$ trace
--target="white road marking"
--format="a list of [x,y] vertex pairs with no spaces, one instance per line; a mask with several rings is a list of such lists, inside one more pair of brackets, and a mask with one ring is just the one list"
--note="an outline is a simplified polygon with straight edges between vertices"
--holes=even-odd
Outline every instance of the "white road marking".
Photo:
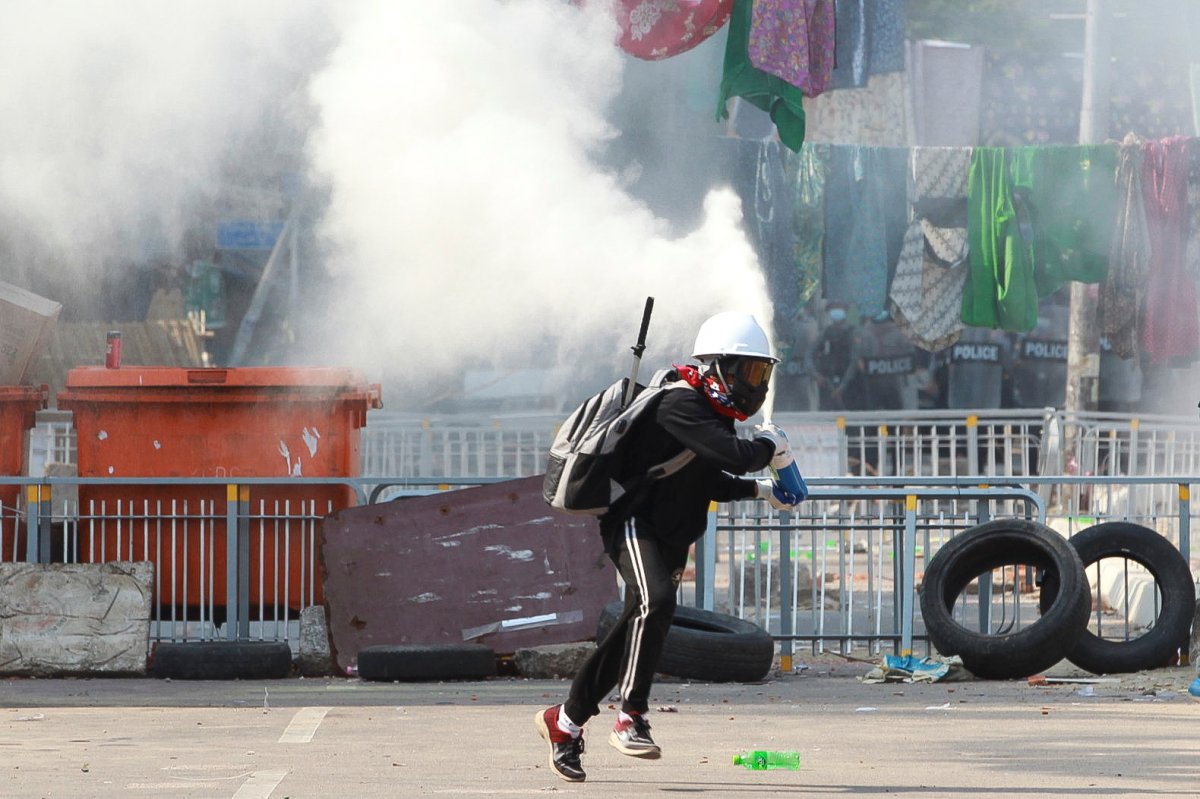
[[558,791],[558,785],[544,788],[440,788],[432,793],[451,793],[459,797],[473,797],[477,795],[481,797],[522,797],[527,794],[544,794],[551,791]]
[[306,707],[298,711],[279,739],[278,743],[309,743],[331,707]]
[[268,799],[279,784],[288,774],[287,770],[254,771],[233,796],[233,799]]

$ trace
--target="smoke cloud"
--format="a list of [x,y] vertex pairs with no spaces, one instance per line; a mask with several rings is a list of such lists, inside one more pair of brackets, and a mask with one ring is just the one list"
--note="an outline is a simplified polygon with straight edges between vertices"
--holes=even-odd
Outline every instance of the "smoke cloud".
[[93,302],[82,318],[104,304],[62,295],[88,285],[103,291],[121,271],[147,275],[149,265],[207,255],[219,218],[281,218],[292,199],[280,185],[283,173],[318,189],[304,268],[334,280],[314,280],[293,325],[301,342],[292,362],[357,365],[373,377],[442,372],[449,386],[465,367],[586,366],[610,377],[616,361],[626,365],[646,295],[657,299],[646,361],[682,358],[699,321],[717,310],[740,308],[771,321],[764,281],[740,225],[740,204],[729,190],[707,197],[702,225],[681,236],[623,188],[617,176],[596,166],[596,153],[619,132],[606,121],[622,85],[625,58],[615,44],[618,32],[604,1],[581,8],[561,0],[349,0],[272,0],[175,3],[123,0],[99,13],[79,1],[9,2],[0,36],[0,67],[8,77],[0,94],[0,277],[46,291],[69,306]]
[[321,124],[310,140],[311,160],[332,191],[321,232],[334,246],[329,257],[342,289],[333,300],[334,318],[351,320],[334,339],[336,348],[368,357],[373,368],[406,374],[423,365],[446,370],[462,364],[509,366],[528,362],[530,353],[542,352],[544,364],[610,364],[629,353],[646,295],[657,297],[648,360],[685,357],[697,324],[708,314],[730,308],[747,309],[769,324],[769,302],[753,250],[740,229],[740,203],[729,189],[708,195],[702,225],[690,234],[671,239],[665,223],[624,191],[615,176],[597,169],[592,156],[614,132],[603,116],[621,88],[623,66],[614,22],[601,3],[585,9],[546,0],[464,0],[422,5],[418,18],[408,3],[371,1],[340,7],[338,45],[311,87]]
[[[0,91],[0,213],[11,258],[29,257],[33,251],[56,271],[82,278],[101,265],[120,269],[120,263],[180,253],[186,232],[223,192],[227,196],[252,183],[257,171],[278,166],[277,143],[255,141],[264,119],[288,119],[298,80],[310,68],[325,31],[323,3],[286,0],[163,3],[152,0],[122,0],[102,8],[69,0],[21,0],[6,3],[4,24],[0,29],[0,71],[6,76]],[[278,211],[252,207],[263,200],[256,194],[235,203],[239,212]],[[4,273],[19,275],[23,265],[9,263]],[[17,235],[24,236],[26,247],[13,244]]]

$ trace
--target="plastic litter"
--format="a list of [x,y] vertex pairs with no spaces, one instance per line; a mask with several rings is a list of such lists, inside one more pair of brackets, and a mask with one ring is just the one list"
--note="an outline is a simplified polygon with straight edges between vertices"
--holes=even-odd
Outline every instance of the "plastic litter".
[[881,664],[877,666],[861,678],[863,683],[904,682],[908,683],[941,681],[959,676],[964,673],[961,660],[957,655],[945,658],[937,656],[918,659],[910,654],[905,656],[885,655]]
[[796,770],[800,768],[800,753],[795,751],[775,751],[757,750],[734,755],[733,764],[742,766],[747,769],[754,770],[764,770],[778,768]]

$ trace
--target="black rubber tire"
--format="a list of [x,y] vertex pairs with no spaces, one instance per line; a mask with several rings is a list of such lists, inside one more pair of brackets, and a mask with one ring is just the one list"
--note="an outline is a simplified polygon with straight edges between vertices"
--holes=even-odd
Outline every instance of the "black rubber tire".
[[[686,606],[677,606],[657,669],[659,673],[686,679],[708,682],[758,682],[767,677],[774,662],[775,644],[769,633],[753,623],[729,615]],[[623,603],[618,600],[607,604],[603,609],[597,626],[597,640],[602,641],[613,627],[623,610]]]
[[291,651],[286,641],[207,641],[203,642],[164,642],[156,645],[151,663],[151,671],[154,677],[189,680],[282,679],[290,676],[292,665]]
[[477,680],[493,677],[497,674],[496,652],[485,644],[432,644],[378,645],[367,647],[359,651],[357,661],[358,674],[361,679],[375,681]]
[[[1153,627],[1141,636],[1126,641],[1105,639],[1086,629],[1067,657],[1074,665],[1096,674],[1126,673],[1162,667],[1170,662],[1181,647],[1187,647],[1195,609],[1195,586],[1189,566],[1177,548],[1155,530],[1134,523],[1117,521],[1098,524],[1084,529],[1068,540],[1079,555],[1085,569],[1106,558],[1124,558],[1138,563],[1151,573],[1162,596],[1160,613]],[[1058,591],[1057,580],[1051,577],[1043,581],[1041,603],[1047,607]]]
[[[928,638],[939,654],[960,656],[966,669],[978,677],[988,679],[1019,679],[1038,673],[1064,659],[1082,635],[1090,608],[1090,595],[1082,563],[1074,548],[1058,533],[1045,526],[1029,520],[995,520],[970,529],[952,538],[929,561],[920,592],[920,607]],[[1010,633],[996,634],[964,628],[953,617],[952,610],[962,591],[980,575],[1003,565],[1031,565],[1058,576],[1059,593],[1044,613],[1029,625]]]

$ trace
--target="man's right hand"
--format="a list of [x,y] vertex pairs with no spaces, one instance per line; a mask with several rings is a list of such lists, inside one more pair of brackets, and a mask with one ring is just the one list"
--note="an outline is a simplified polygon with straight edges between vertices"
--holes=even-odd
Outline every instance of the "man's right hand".
[[757,498],[767,501],[775,510],[794,510],[801,500],[784,490],[770,479],[758,479],[756,493]]

